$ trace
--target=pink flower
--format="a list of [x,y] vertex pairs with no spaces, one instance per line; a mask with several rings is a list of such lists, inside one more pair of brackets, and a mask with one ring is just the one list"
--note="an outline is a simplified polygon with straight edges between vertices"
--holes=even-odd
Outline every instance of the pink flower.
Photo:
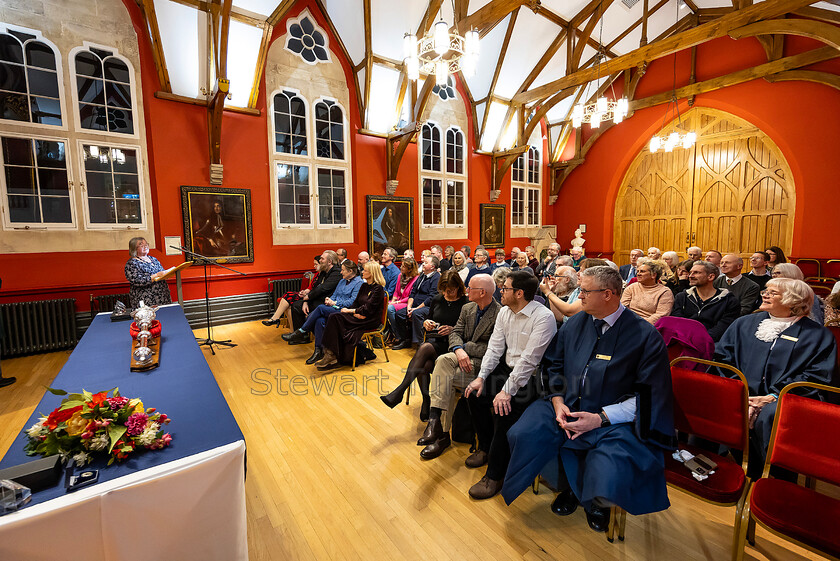
[[172,439],[171,435],[167,433],[160,438],[156,440],[148,447],[153,450],[161,449],[169,445]]
[[148,416],[144,413],[134,413],[126,420],[127,434],[131,436],[135,436],[143,432],[148,420]]
[[107,402],[111,410],[115,411],[120,409],[129,403],[130,399],[125,397],[119,396],[121,397],[112,397],[107,399]]

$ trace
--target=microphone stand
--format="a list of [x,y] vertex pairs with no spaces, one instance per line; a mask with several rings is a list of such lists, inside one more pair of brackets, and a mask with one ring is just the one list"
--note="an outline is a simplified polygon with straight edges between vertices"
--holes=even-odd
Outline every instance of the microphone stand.
[[223,345],[229,347],[233,347],[238,346],[230,340],[216,340],[212,339],[212,331],[209,300],[208,265],[215,265],[246,277],[246,273],[241,272],[221,264],[203,255],[188,250],[182,247],[174,246],[169,247],[176,249],[194,258],[203,265],[204,271],[205,297],[205,311],[207,326],[207,338],[203,340],[197,336],[196,339],[199,343],[199,346],[208,346],[214,356],[215,352],[213,345]]

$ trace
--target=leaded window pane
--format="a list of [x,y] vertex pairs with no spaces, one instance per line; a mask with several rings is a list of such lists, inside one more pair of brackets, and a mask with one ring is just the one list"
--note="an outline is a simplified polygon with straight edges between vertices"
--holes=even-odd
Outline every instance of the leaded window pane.
[[87,192],[87,198],[90,222],[94,224],[134,224],[142,222],[142,204],[136,150],[113,147],[105,145],[83,145],[83,154]]
[[282,163],[276,163],[277,197],[279,208],[279,219],[281,224],[311,224],[309,197],[309,167]]
[[[45,44],[34,40],[33,36],[16,32],[0,33],[0,119],[4,119],[53,125],[61,125],[58,79],[54,51]],[[26,54],[26,62],[24,62],[24,50]]]
[[275,153],[281,153],[301,155],[307,155],[306,110],[303,100],[292,91],[282,91],[274,96],[275,149]]
[[90,50],[78,52],[75,58],[81,127],[85,129],[106,131],[124,134],[134,134],[134,126],[130,74],[127,64],[106,50],[91,48]]
[[318,168],[318,189],[319,223],[325,225],[342,225],[346,223],[346,195],[344,189],[344,170]]

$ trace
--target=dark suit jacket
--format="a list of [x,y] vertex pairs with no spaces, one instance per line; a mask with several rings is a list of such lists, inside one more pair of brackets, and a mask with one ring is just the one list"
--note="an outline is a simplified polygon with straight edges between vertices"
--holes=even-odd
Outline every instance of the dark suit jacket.
[[313,287],[308,296],[309,307],[310,311],[314,310],[318,305],[323,304],[326,298],[333,294],[341,278],[341,269],[340,265],[335,265],[326,273],[321,272],[318,276]]
[[619,272],[621,277],[625,282],[630,280],[631,277],[628,278],[631,268],[631,264],[627,264],[619,267]]
[[497,314],[501,309],[501,305],[493,298],[482,316],[480,321],[476,323],[478,305],[473,301],[463,306],[458,320],[452,332],[449,336],[449,348],[450,352],[454,347],[461,346],[470,357],[472,361],[474,371],[476,375],[480,369],[482,358],[486,351],[488,342],[493,330]]
[[714,286],[718,288],[726,288],[740,301],[740,315],[743,316],[751,313],[759,306],[759,297],[760,289],[757,283],[749,279],[746,275],[742,275],[741,279],[736,283],[728,286],[726,274],[715,279]]
[[428,278],[422,272],[412,288],[409,298],[413,300],[413,307],[417,307],[422,304],[429,308],[432,297],[438,293],[437,287],[440,280],[440,273],[436,272]]

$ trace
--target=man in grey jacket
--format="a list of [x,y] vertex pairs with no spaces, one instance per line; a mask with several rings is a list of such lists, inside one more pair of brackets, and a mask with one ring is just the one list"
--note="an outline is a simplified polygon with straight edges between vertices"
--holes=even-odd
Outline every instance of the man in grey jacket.
[[[449,352],[438,357],[431,376],[430,387],[431,408],[429,422],[422,438],[417,442],[421,445],[426,445],[420,454],[423,459],[437,458],[451,443],[449,431],[452,423],[452,413],[458,396],[477,375],[501,305],[494,298],[495,284],[488,274],[480,274],[472,277],[469,282],[469,303],[462,308],[459,318],[449,337]],[[467,467],[479,467],[487,463],[487,453],[480,449],[466,459]]]

